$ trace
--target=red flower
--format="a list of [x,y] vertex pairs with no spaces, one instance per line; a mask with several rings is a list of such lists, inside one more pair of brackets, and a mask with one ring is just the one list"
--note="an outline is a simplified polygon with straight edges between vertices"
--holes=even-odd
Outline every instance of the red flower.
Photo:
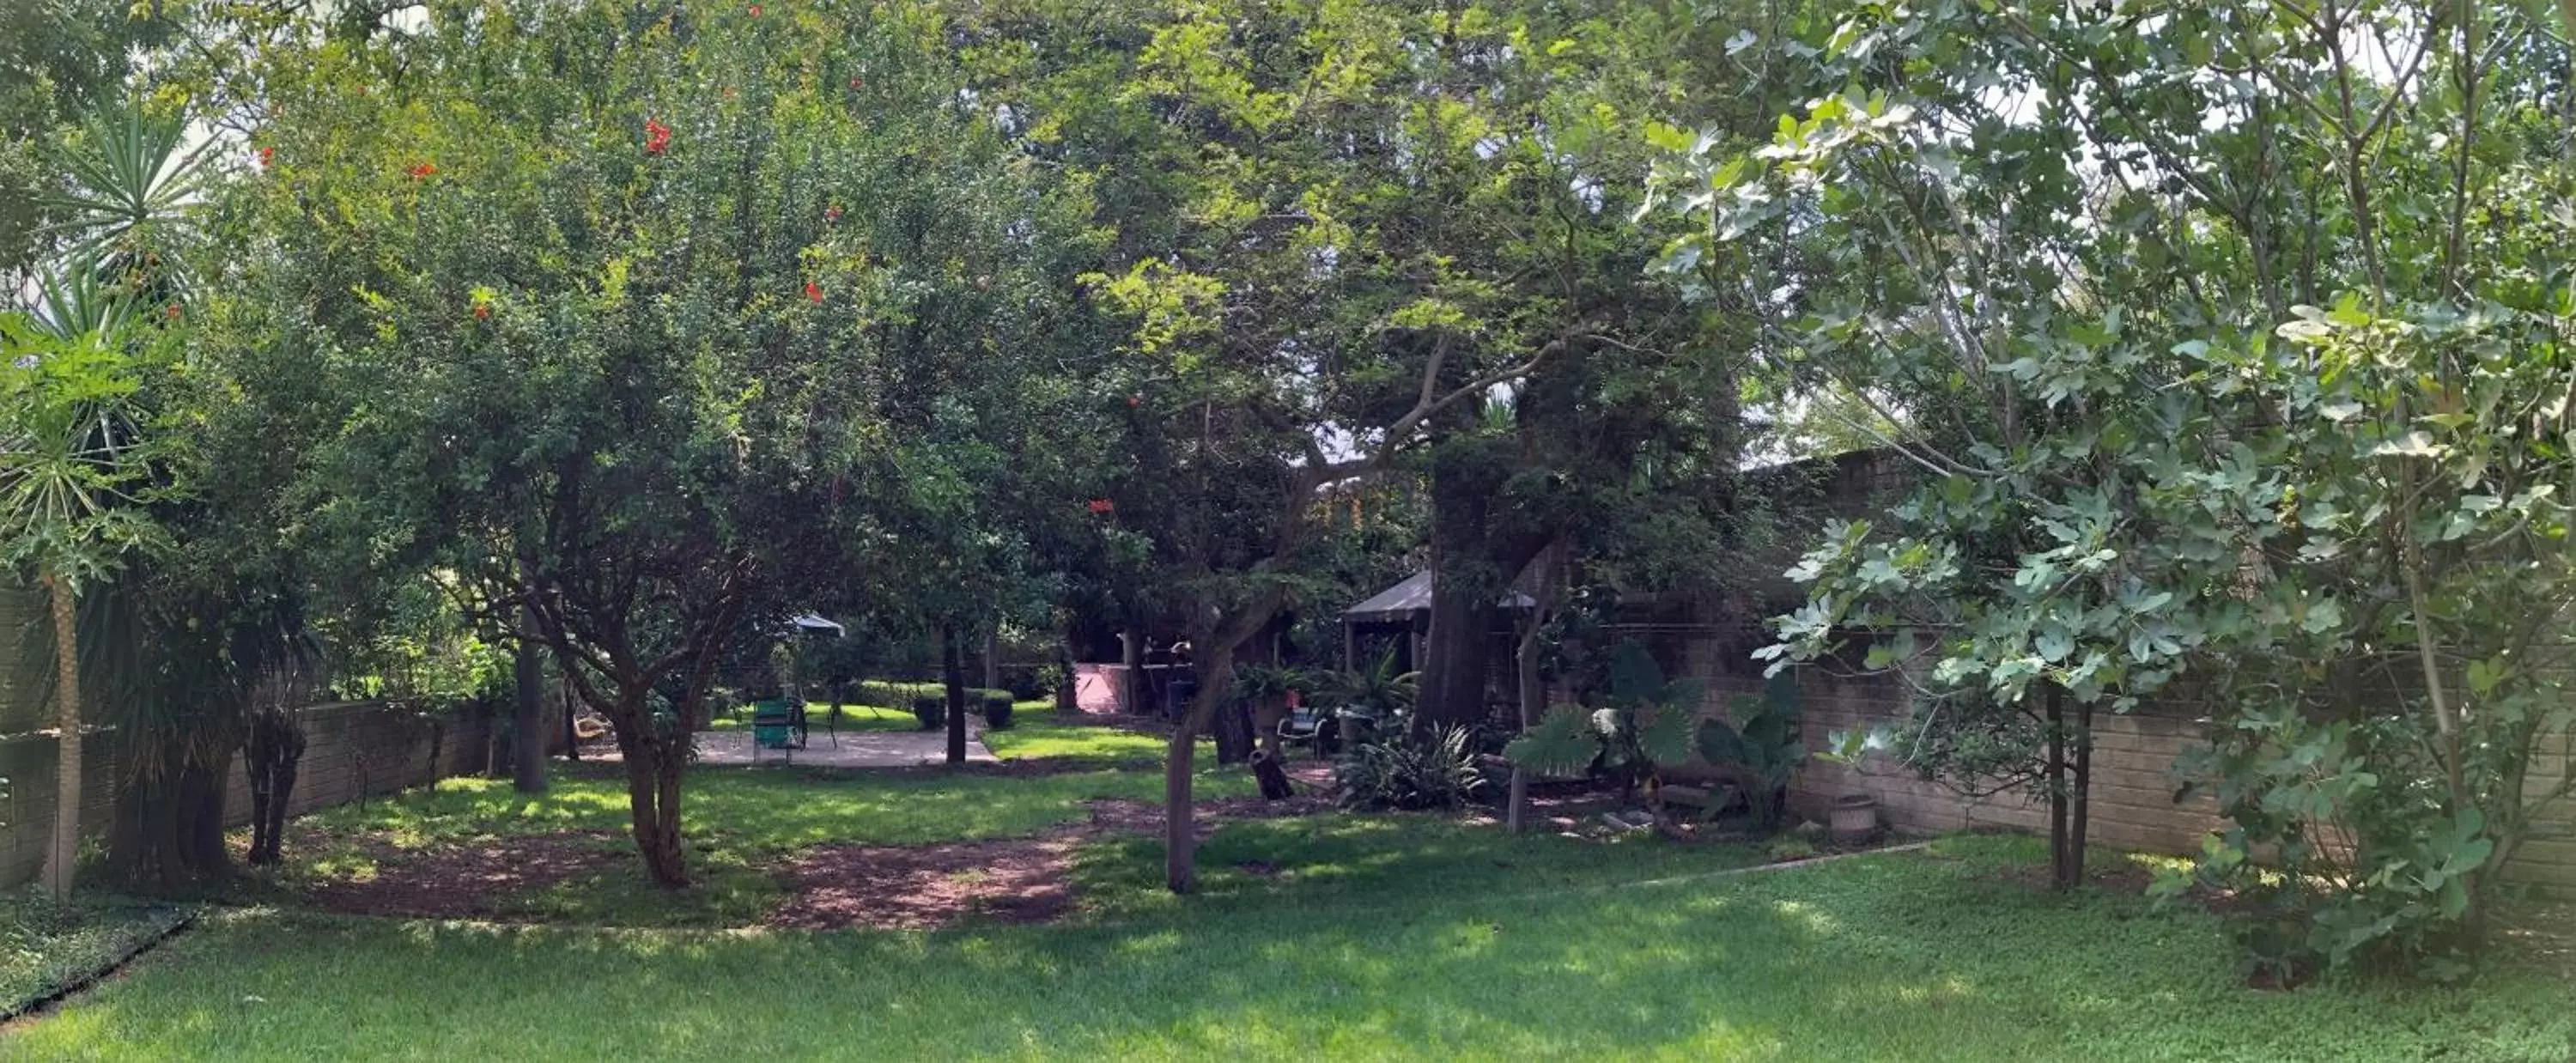
[[756,18],[761,16],[762,12],[762,8],[760,4],[755,3],[748,6],[748,12],[750,16]]
[[849,84],[850,89],[854,91],[861,90],[864,86],[864,82],[863,78],[854,76],[850,79]]
[[843,208],[836,204],[828,205],[824,213],[827,221],[836,222],[843,216]]
[[1095,514],[1107,514],[1114,511],[1114,503],[1108,498],[1096,498],[1089,501],[1088,506],[1089,511]]
[[659,156],[664,153],[672,140],[672,129],[656,120],[648,118],[645,127],[646,140],[645,149],[649,155]]
[[489,304],[478,303],[472,307],[473,316],[478,320],[488,320],[491,315],[491,308]]
[[166,306],[165,311],[165,317],[170,320],[178,320],[182,314],[182,310],[180,305],[175,302]]
[[269,168],[273,163],[275,151],[274,146],[263,146],[258,152],[259,165],[263,168]]
[[421,180],[433,175],[438,171],[435,165],[429,162],[423,162],[409,169],[409,175],[415,180]]
[[1127,399],[1127,403],[1131,408],[1141,406],[1141,395],[1131,395]]
[[824,298],[824,293],[817,283],[809,281],[805,286],[804,293],[811,303],[820,304]]

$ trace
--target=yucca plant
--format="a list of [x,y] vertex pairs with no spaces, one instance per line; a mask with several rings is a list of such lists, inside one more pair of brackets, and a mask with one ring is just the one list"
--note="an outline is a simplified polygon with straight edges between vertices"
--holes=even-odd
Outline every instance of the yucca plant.
[[81,134],[64,159],[66,185],[44,204],[61,219],[41,233],[62,246],[61,261],[85,264],[108,283],[164,298],[183,292],[192,284],[186,253],[194,238],[195,215],[202,202],[211,154],[220,142],[210,138],[188,146],[186,121],[180,114],[152,113],[136,102],[105,106],[84,123]]

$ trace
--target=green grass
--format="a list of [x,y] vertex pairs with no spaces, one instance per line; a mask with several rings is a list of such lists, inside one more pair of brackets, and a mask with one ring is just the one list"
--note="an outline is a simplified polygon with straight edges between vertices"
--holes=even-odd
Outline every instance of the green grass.
[[[1142,841],[1086,851],[1083,878],[1112,901],[1077,925],[825,934],[515,929],[242,913],[180,940],[63,1013],[0,1038],[0,1057],[34,1059],[848,1058],[1517,1058],[2070,1060],[2567,1059],[2576,1024],[2566,983],[2510,969],[2466,990],[2355,983],[2280,993],[2243,989],[2218,922],[2202,913],[2161,913],[2128,896],[2049,897],[2001,874],[2040,858],[2028,840],[1962,837],[1923,852],[1717,879],[1701,873],[1744,859],[1741,851],[1641,841],[1602,846],[1543,836],[1518,838],[1415,818],[1327,818],[1231,826],[1207,844],[1208,893],[1185,902],[1151,897],[1155,847]],[[1232,869],[1255,858],[1279,867],[1269,878]]]
[[[838,730],[845,732],[858,731],[920,731],[919,720],[909,710],[870,705],[843,704]],[[730,730],[747,729],[752,726],[752,706],[745,704],[713,717],[709,722],[712,730]],[[831,709],[830,702],[808,701],[807,706],[809,727],[814,734],[824,734]]]
[[0,1013],[9,1013],[72,984],[94,976],[143,941],[167,929],[182,917],[179,911],[166,907],[129,907],[108,903],[56,905],[29,888],[0,896]]
[[[1015,710],[1014,725],[1006,730],[988,731],[982,736],[986,747],[1001,759],[1060,759],[1099,766],[1136,768],[1160,766],[1169,746],[1166,738],[1112,727],[1057,718],[1049,701],[1021,702]],[[1201,768],[1212,765],[1212,743],[1203,737],[1198,750]]]
[[[652,885],[634,860],[542,892],[493,899],[502,912],[515,917],[610,925],[734,926],[755,921],[775,901],[777,887],[766,869],[796,850],[819,844],[899,845],[1028,835],[1087,817],[1084,802],[1098,798],[1161,799],[1159,773],[1098,770],[1029,777],[931,770],[855,772],[808,768],[700,767],[689,772],[683,795],[683,832],[695,888],[675,896]],[[621,853],[632,851],[624,779],[600,767],[557,771],[546,795],[518,795],[505,780],[462,778],[367,805],[342,805],[299,820],[332,839],[318,850],[293,852],[281,878],[290,886],[317,879],[370,875],[376,866],[359,841],[374,841],[401,849],[514,835],[603,832],[592,844]],[[1196,789],[1202,797],[1244,796],[1256,791],[1251,779],[1238,770],[1203,772]]]

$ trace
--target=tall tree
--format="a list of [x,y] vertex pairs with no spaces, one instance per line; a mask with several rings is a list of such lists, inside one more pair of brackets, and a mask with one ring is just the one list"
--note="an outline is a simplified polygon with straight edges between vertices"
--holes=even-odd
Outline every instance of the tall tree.
[[[2291,7],[2221,2],[2145,11],[2017,6],[1873,13],[1811,31],[1821,94],[1749,154],[1674,135],[1682,205],[1709,228],[1675,263],[1720,269],[1729,302],[1765,316],[1782,370],[1877,408],[1860,427],[1927,475],[1888,538],[1861,524],[1836,530],[1808,559],[1809,604],[1779,622],[1783,658],[1817,660],[1852,631],[1915,625],[1932,637],[1879,648],[1877,665],[1912,664],[1946,727],[1978,726],[2035,700],[2044,726],[2024,730],[2065,809],[2059,881],[2081,874],[2083,770],[2096,711],[2125,712],[2183,677],[2213,715],[2212,748],[2193,773],[2229,817],[2203,868],[2262,901],[2256,958],[2291,970],[2394,956],[2453,974],[2480,939],[2499,871],[2527,835],[2531,813],[2571,787],[2534,781],[2541,739],[2576,718],[2565,682],[2570,394],[2563,212],[2549,205],[2570,177],[2562,31],[2520,9],[2376,2]],[[2285,876],[2253,874],[2254,852],[2281,861]]]
[[936,299],[982,288],[928,226],[957,205],[945,184],[982,120],[940,70],[934,27],[904,10],[697,13],[594,5],[515,13],[461,5],[433,9],[422,31],[361,46],[286,44],[271,51],[262,74],[284,116],[256,134],[269,165],[254,206],[278,242],[245,280],[271,344],[327,384],[319,409],[348,425],[315,454],[291,503],[315,508],[311,526],[345,573],[447,571],[478,613],[548,650],[577,696],[610,720],[626,767],[634,834],[653,879],[674,887],[687,881],[679,830],[689,724],[733,644],[771,629],[793,589],[817,583],[844,548],[824,515],[852,503],[844,471],[892,430],[880,415],[898,371],[908,334],[971,311]]

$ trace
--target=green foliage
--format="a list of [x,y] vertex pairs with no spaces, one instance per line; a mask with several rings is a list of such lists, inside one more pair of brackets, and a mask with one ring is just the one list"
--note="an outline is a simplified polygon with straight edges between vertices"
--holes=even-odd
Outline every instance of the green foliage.
[[947,717],[947,702],[944,694],[921,694],[911,698],[910,707],[922,730],[928,731],[942,729]]
[[1608,685],[1597,706],[1571,705],[1556,709],[1505,748],[1505,756],[1534,771],[1550,775],[1578,775],[1597,771],[1631,788],[1658,780],[1661,770],[1691,763],[1710,740],[1703,735],[1714,722],[1699,719],[1703,687],[1696,679],[1668,680],[1643,643],[1625,639],[1612,650]]
[[[1345,736],[1361,741],[1376,735],[1399,733],[1408,726],[1418,687],[1419,672],[1398,672],[1396,653],[1392,647],[1371,666],[1355,671],[1337,671],[1319,675],[1315,694],[1319,704],[1331,708],[1343,722]],[[1259,680],[1264,683],[1276,683],[1281,677],[1275,675]]]
[[[1889,745],[1928,771],[2029,772],[2052,741],[2083,749],[2092,715],[2179,693],[2210,711],[2212,749],[2183,768],[2228,816],[2200,871],[2278,906],[2253,932],[2267,963],[2347,969],[2385,960],[2441,977],[2461,972],[2536,812],[2569,789],[2531,774],[2576,715],[2555,650],[2569,636],[2571,475],[2568,220],[2552,198],[2573,172],[2558,99],[2565,36],[2537,9],[2363,2],[2322,23],[2292,9],[2231,1],[2154,11],[2017,4],[1864,10],[1758,46],[1807,59],[1811,99],[1758,147],[1669,131],[1661,187],[1704,231],[1671,247],[1665,265],[1708,284],[1711,297],[1762,316],[1777,387],[1866,404],[1853,426],[1922,474],[1909,500],[1881,521],[1833,528],[1796,570],[1809,599],[1777,623],[1780,665],[1826,659],[1871,632],[1866,664],[1918,682],[1924,698],[1912,733]],[[2355,33],[2408,41],[2395,71],[2353,54]],[[2251,71],[2225,86],[2194,71]]]
[[1486,788],[1487,781],[1468,745],[1469,729],[1455,726],[1437,728],[1422,736],[1396,734],[1379,741],[1354,743],[1334,763],[1341,807],[1364,810],[1427,810],[1460,808]]
[[167,931],[186,914],[173,908],[138,908],[99,904],[60,905],[23,890],[0,896],[0,1014],[15,1014],[40,999],[106,974],[108,967],[151,938]]
[[1011,727],[1015,699],[1010,691],[985,690],[978,692],[982,714],[988,727],[994,730],[1006,730]]
[[161,542],[160,530],[145,509],[161,435],[150,428],[151,411],[140,401],[147,377],[162,365],[169,347],[156,328],[112,311],[104,321],[64,336],[28,314],[0,314],[0,562],[28,566],[67,583],[74,591],[114,573],[130,552]]
[[1806,759],[1799,713],[1798,689],[1793,675],[1773,675],[1763,697],[1740,696],[1730,700],[1731,720],[1711,719],[1703,721],[1697,739],[1699,756],[1710,765],[1742,768],[1735,778],[1756,824],[1765,830],[1777,827],[1785,810],[1781,800],[1796,768]]

